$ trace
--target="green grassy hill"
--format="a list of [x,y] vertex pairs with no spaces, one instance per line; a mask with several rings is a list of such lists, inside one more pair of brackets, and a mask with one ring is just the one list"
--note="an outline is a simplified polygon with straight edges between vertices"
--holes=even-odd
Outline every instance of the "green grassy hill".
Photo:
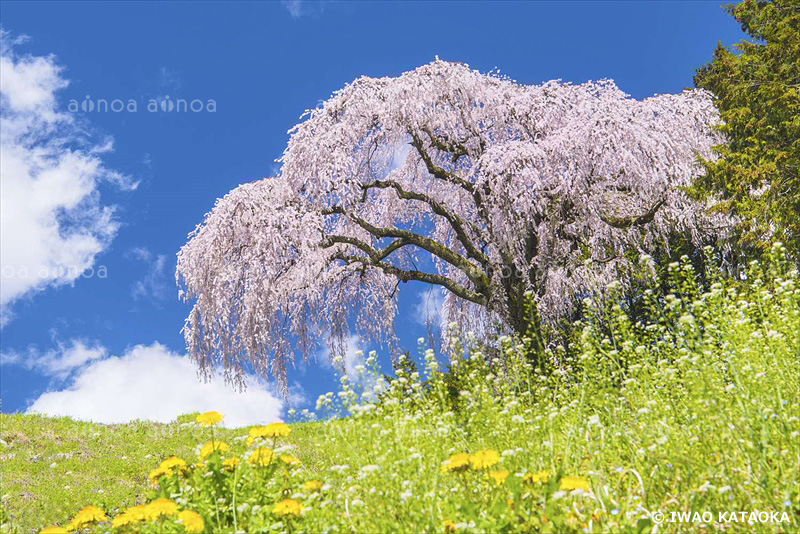
[[[266,431],[199,426],[191,417],[169,425],[138,423],[108,426],[32,416],[0,415],[3,531],[33,532],[48,525],[67,525],[81,507],[94,504],[105,519],[83,521],[89,531],[108,532],[112,519],[129,532],[384,532],[800,532],[800,274],[772,268],[748,273],[748,283],[716,282],[704,294],[689,285],[649,306],[655,311],[647,323],[632,324],[618,307],[610,307],[605,322],[596,320],[603,307],[589,311],[579,333],[580,354],[550,373],[535,373],[527,362],[524,343],[502,339],[505,360],[488,361],[475,349],[446,376],[439,372],[432,351],[422,351],[419,372],[402,365],[395,380],[384,386],[371,356],[357,379],[343,378],[339,394],[320,397],[317,413],[325,421],[294,424],[279,431],[288,435],[252,441],[249,437]],[[198,512],[204,526],[193,529],[178,520],[178,510]],[[212,434],[228,446],[220,452],[202,453]],[[131,519],[143,509],[124,510],[148,501],[150,520]],[[166,459],[173,468],[151,474]],[[374,402],[374,388],[381,390],[381,403]],[[332,412],[344,417],[325,419]]]
[[[148,474],[163,458],[172,455],[188,458],[196,457],[197,447],[208,440],[208,430],[194,423],[194,416],[185,416],[170,424],[144,422],[110,425],[81,422],[64,417],[54,418],[35,415],[16,415],[0,414],[0,495],[4,520],[0,531],[36,532],[46,525],[65,522],[87,503],[100,504],[105,510],[114,510],[141,503],[149,489]],[[308,464],[316,457],[313,437],[317,423],[293,425],[292,440]],[[235,445],[247,431],[216,428],[214,432],[217,438]]]

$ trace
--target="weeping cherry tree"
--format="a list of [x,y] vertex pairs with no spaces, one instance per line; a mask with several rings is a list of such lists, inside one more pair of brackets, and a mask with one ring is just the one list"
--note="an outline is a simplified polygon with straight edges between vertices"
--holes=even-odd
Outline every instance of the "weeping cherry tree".
[[[457,322],[464,331],[487,332],[492,325],[533,336],[541,344],[541,326],[570,313],[578,297],[598,292],[615,279],[626,285],[640,256],[669,248],[671,236],[681,235],[696,247],[722,236],[730,224],[722,215],[710,215],[680,190],[703,172],[697,157],[711,158],[709,147],[720,142],[711,128],[719,119],[708,93],[697,89],[635,101],[607,80],[574,85],[553,81],[536,86],[524,86],[497,74],[482,74],[463,65],[438,60],[395,78],[360,78],[343,88],[291,130],[279,175],[239,186],[217,202],[178,254],[177,274],[182,297],[194,303],[184,329],[189,352],[205,371],[221,362],[229,378],[241,383],[243,367],[251,365],[258,374],[276,376],[285,386],[287,365],[297,353],[307,356],[325,342],[333,355],[342,352],[346,337],[353,332],[376,342],[392,341],[398,287],[412,280],[440,287],[444,294],[443,323]],[[526,293],[535,305],[525,307]]]

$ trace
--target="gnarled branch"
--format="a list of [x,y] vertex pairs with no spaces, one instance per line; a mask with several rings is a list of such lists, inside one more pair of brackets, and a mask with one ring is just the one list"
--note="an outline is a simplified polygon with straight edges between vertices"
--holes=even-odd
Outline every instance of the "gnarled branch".
[[434,213],[445,218],[453,229],[459,241],[466,251],[468,258],[472,258],[484,265],[488,264],[489,260],[487,256],[477,248],[467,234],[465,225],[469,225],[473,233],[480,234],[479,230],[475,225],[463,220],[446,207],[429,196],[421,193],[405,190],[398,182],[390,180],[384,180],[362,185],[363,189],[376,188],[393,188],[400,198],[421,201],[429,205]]
[[607,224],[615,228],[622,229],[627,229],[633,226],[638,226],[652,222],[657,212],[666,201],[666,199],[661,199],[649,210],[645,213],[637,216],[619,217],[607,215],[598,212],[598,217]]
[[433,274],[415,270],[406,270],[384,262],[378,261],[373,261],[369,258],[365,257],[348,255],[341,253],[336,253],[333,258],[343,261],[347,264],[359,263],[363,265],[379,268],[386,273],[394,276],[399,280],[403,282],[414,281],[419,281],[442,286],[449,290],[459,297],[474,303],[485,306],[488,304],[488,298],[484,295],[469,289],[448,278],[441,275]]
[[395,250],[407,245],[413,245],[425,250],[462,271],[481,291],[488,290],[489,281],[484,273],[478,269],[467,259],[434,240],[409,231],[396,228],[377,227],[360,217],[339,206],[323,210],[323,215],[340,214],[347,217],[376,238],[398,238],[403,241],[391,250]]

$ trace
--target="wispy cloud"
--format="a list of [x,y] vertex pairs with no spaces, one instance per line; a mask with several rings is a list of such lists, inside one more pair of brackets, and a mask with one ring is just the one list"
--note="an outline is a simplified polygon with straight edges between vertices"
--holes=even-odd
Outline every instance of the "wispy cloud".
[[300,18],[303,13],[303,0],[282,0],[282,4],[289,12],[293,18]]
[[292,18],[297,19],[307,16],[319,16],[329,6],[335,2],[328,0],[282,0],[281,3],[288,11]]
[[0,365],[18,365],[30,370],[34,370],[46,376],[60,380],[65,380],[72,374],[94,361],[104,358],[107,353],[105,348],[95,343],[74,339],[66,344],[59,344],[57,348],[42,352],[33,346],[24,352],[6,352],[0,353]]
[[170,295],[170,291],[174,289],[170,282],[167,270],[168,255],[156,255],[150,252],[147,248],[141,247],[135,247],[128,252],[126,256],[143,262],[146,266],[144,275],[134,283],[131,289],[131,295],[134,300],[148,299],[157,303],[165,299]]
[[[146,420],[166,423],[185,413],[215,410],[223,414],[227,427],[239,427],[281,420],[281,416],[285,403],[270,385],[251,376],[246,377],[247,390],[243,392],[238,391],[216,376],[209,382],[204,382],[198,378],[195,364],[186,356],[175,353],[159,343],[148,345],[136,345],[120,356],[106,357],[107,349],[95,346],[96,353],[85,347],[83,351],[73,350],[54,357],[54,361],[76,363],[84,358],[69,384],[64,388],[44,393],[34,401],[26,412],[54,416],[68,416],[75,419],[105,423],[122,423],[138,420]],[[58,371],[58,365],[42,367],[51,371]],[[4,360],[4,364],[16,363]]]
[[157,83],[160,89],[169,93],[174,93],[179,92],[183,84],[182,78],[178,72],[163,66],[159,70],[157,77]]
[[444,303],[444,295],[442,289],[438,287],[431,287],[422,291],[418,296],[418,300],[413,309],[413,316],[416,322],[422,325],[436,327],[441,326],[442,316],[442,311]]
[[20,55],[16,50],[26,39],[13,37],[7,32],[0,30],[0,173],[0,255],[2,259],[2,283],[0,287],[0,325],[6,324],[12,316],[11,305],[18,300],[50,287],[73,283],[95,264],[96,258],[108,245],[118,229],[113,207],[101,203],[98,188],[101,182],[110,182],[125,189],[133,189],[137,185],[126,177],[105,167],[100,156],[111,150],[112,144],[108,139],[97,141],[88,132],[92,130],[73,116],[58,109],[56,95],[69,84],[53,56]]

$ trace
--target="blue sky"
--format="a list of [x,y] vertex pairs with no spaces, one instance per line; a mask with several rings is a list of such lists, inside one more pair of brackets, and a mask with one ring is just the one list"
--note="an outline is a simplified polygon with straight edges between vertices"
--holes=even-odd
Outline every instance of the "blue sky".
[[[2,412],[38,411],[109,422],[137,418],[168,420],[180,412],[218,408],[239,424],[283,418],[288,405],[312,408],[316,396],[336,387],[331,367],[314,362],[291,371],[292,397],[285,403],[271,383],[253,381],[243,397],[219,382],[200,385],[185,357],[181,326],[190,306],[179,301],[174,280],[175,254],[216,199],[240,184],[274,174],[289,131],[303,112],[358,76],[395,76],[440,57],[486,71],[496,68],[521,83],[536,84],[555,78],[576,82],[609,77],[635,98],[678,92],[691,85],[693,70],[709,60],[717,40],[730,45],[744,35],[717,2],[593,2],[273,2],[112,2],[4,2],[1,22],[5,32],[4,69],[3,98],[17,90],[16,102],[24,102],[25,84],[43,73],[20,66],[39,56],[49,68],[62,67],[46,87],[55,97],[51,109],[74,118],[71,129],[86,138],[84,152],[94,165],[89,182],[65,174],[62,179],[80,190],[81,203],[70,205],[70,188],[46,187],[44,208],[34,186],[37,176],[16,177],[10,165],[3,173],[3,317],[0,392]],[[401,295],[398,334],[410,350],[426,329],[419,323],[421,286],[409,285]],[[97,234],[80,261],[93,270],[72,279],[51,272],[76,247],[64,237],[85,223]],[[69,101],[82,102],[87,98],[137,102],[136,112],[70,112]],[[167,98],[215,102],[215,111],[149,112],[146,103]],[[20,279],[21,264],[34,271],[39,260],[48,264],[45,277]],[[113,150],[92,152],[112,138]],[[31,111],[14,115],[4,107],[9,122]]]

